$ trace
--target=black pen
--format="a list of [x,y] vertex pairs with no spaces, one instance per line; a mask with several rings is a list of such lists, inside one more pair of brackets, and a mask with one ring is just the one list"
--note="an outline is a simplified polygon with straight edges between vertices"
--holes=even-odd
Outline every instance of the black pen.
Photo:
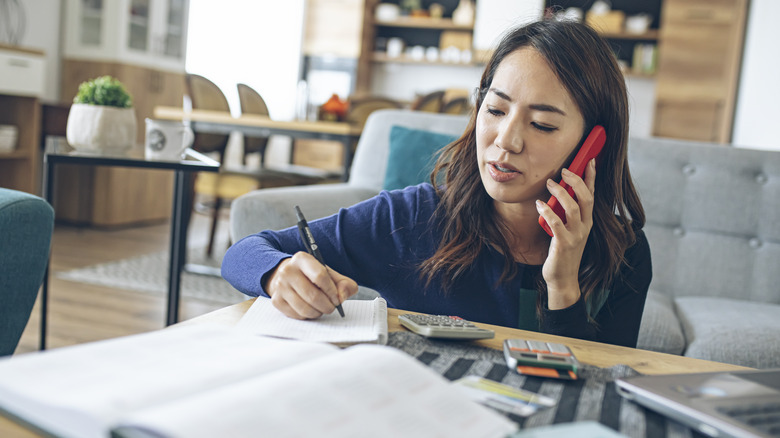
[[[295,209],[298,222],[297,225],[301,239],[308,252],[312,255],[324,266],[326,265],[315,241],[313,235],[303,214],[299,207],[296,204]],[[337,304],[336,307],[342,319],[345,315],[341,304]]]

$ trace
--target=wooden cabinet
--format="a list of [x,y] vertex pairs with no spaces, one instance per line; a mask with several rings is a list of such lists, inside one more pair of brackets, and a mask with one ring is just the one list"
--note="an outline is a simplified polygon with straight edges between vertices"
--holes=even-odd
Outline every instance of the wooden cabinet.
[[108,61],[118,62],[171,71],[184,71],[186,45],[188,4],[188,0],[66,0],[64,11],[65,15],[63,58],[84,59],[103,62]]
[[726,143],[731,142],[732,128],[747,11],[747,0],[665,0],[662,19],[659,64],[656,89],[656,103],[653,132],[655,136]]
[[38,98],[43,93],[45,65],[44,54],[40,51],[4,45],[0,45],[0,108],[0,125],[10,125],[16,128],[17,136],[15,150],[8,152],[0,152],[0,187],[13,189],[35,194],[40,194],[40,171],[42,163],[40,145],[41,113]]
[[[125,84],[132,97],[137,120],[137,147],[142,148],[145,134],[145,118],[153,116],[153,108],[158,105],[182,106],[184,92],[184,69],[186,48],[188,0],[123,0],[109,1],[87,0],[67,0],[65,9],[64,44],[61,77],[61,101],[71,102],[81,82],[102,75],[113,75]],[[172,173],[143,169],[107,168],[63,165],[59,166],[55,180],[55,207],[58,219],[69,222],[107,226],[117,226],[165,220],[170,216],[171,191],[163,188],[171,187],[173,180]]]

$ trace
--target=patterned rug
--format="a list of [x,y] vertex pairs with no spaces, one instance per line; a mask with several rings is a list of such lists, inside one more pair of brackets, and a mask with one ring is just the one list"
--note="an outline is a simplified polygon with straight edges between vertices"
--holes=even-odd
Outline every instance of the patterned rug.
[[[167,251],[156,253],[57,273],[57,277],[62,279],[163,296],[167,294],[169,256]],[[236,290],[220,277],[183,272],[181,283],[181,297],[195,299],[227,305],[237,303],[246,300],[246,296]],[[205,256],[205,250],[201,248],[190,248],[188,252],[187,263],[214,268],[217,273],[222,259],[210,259]]]

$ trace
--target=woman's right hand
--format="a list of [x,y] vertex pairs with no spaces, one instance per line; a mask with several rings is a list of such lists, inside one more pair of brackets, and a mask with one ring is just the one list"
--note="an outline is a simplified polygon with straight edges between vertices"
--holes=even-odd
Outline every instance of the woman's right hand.
[[291,257],[280,262],[268,278],[265,289],[271,299],[274,306],[287,316],[296,319],[315,319],[324,314],[328,314],[334,311],[336,305],[357,293],[358,287],[355,281],[325,266],[311,255],[305,252],[298,252]]

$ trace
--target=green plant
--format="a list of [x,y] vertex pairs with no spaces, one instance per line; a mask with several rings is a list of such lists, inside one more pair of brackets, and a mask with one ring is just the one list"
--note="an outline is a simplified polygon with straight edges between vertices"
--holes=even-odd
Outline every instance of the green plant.
[[104,76],[83,82],[79,86],[78,92],[74,99],[74,103],[109,106],[123,108],[130,108],[132,105],[132,100],[130,95],[123,84],[118,80],[110,76]]

